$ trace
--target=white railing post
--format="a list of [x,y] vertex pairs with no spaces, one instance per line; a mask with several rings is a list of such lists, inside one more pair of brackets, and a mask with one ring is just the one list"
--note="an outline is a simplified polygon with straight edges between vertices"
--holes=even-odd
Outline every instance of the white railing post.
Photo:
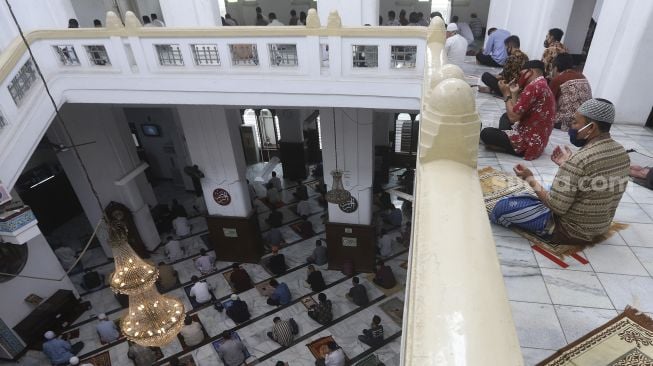
[[444,23],[436,17],[429,29],[420,124],[419,149],[416,172],[414,216],[402,340],[401,364],[407,366],[447,365],[452,366],[522,365],[522,358],[501,273],[476,171],[476,163],[480,126],[472,90],[462,78],[462,71],[456,66],[443,64]]

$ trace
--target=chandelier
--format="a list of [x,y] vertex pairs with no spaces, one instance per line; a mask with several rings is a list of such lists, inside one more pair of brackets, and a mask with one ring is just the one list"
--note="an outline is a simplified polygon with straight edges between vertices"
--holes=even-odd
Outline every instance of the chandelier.
[[330,172],[333,179],[332,184],[331,190],[326,193],[325,198],[327,202],[340,205],[349,201],[351,197],[350,192],[345,189],[342,180],[343,172],[337,169]]
[[335,107],[332,111],[333,117],[333,128],[334,140],[335,162],[335,170],[331,171],[332,180],[332,184],[331,189],[325,195],[325,200],[330,203],[340,205],[348,202],[351,198],[351,193],[345,189],[342,180],[343,175],[343,171],[338,168],[338,157],[337,138],[335,118]]
[[155,287],[158,271],[155,267],[141,259],[127,243],[127,229],[122,223],[114,220],[109,226],[109,238],[115,262],[115,270],[111,275],[111,287],[114,292],[129,295],[129,306],[128,313],[121,319],[120,326],[122,332],[130,340],[143,346],[163,346],[172,341],[183,326],[185,310],[181,301],[175,298],[161,295]]

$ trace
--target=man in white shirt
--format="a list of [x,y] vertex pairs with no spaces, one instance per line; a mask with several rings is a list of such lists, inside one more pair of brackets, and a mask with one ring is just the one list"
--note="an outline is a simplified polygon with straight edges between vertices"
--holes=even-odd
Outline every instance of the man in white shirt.
[[467,50],[468,44],[467,40],[458,33],[458,27],[455,23],[451,23],[447,25],[446,35],[447,37],[445,44],[445,49],[449,63],[461,66],[465,63],[464,62]]
[[180,331],[182,337],[186,346],[194,346],[200,343],[204,340],[204,335],[201,324],[192,320],[190,316],[185,317],[184,325]]
[[164,252],[167,256],[169,261],[173,261],[183,258],[184,252],[179,241],[178,240],[174,240],[172,236],[168,236],[167,240],[168,240],[164,247]]
[[464,22],[460,22],[458,16],[454,15],[451,20],[451,23],[455,23],[457,25],[459,32],[459,34],[465,38],[468,42],[468,44],[473,42],[474,40],[474,36],[471,28],[469,24]]
[[272,183],[272,184],[277,191],[282,191],[282,183],[280,178],[276,176],[278,175],[274,171],[271,173],[271,177],[268,183]]
[[209,301],[212,299],[212,295],[211,290],[208,284],[204,281],[199,281],[197,276],[192,276],[190,281],[196,282],[191,289],[189,295],[194,298],[196,302],[201,304]]
[[380,256],[384,258],[389,257],[392,253],[392,247],[393,237],[389,234],[384,231],[386,230],[382,230],[381,235],[378,240],[377,243],[377,248],[378,246]]
[[269,26],[284,26],[284,24],[282,22],[278,21],[275,13],[271,12],[268,17],[270,21],[268,25]]
[[200,257],[195,260],[195,265],[199,272],[204,275],[210,273],[214,268],[215,258],[207,253],[205,249],[201,249],[200,253]]
[[190,234],[191,232],[191,227],[188,222],[187,218],[182,216],[178,216],[180,217],[176,217],[172,222],[172,225],[175,231],[176,236],[181,238],[186,236]]
[[325,360],[319,359],[317,360],[316,365],[323,366],[345,366],[346,358],[343,350],[337,346],[336,342],[330,342],[327,344],[329,352],[324,359]]
[[396,18],[396,15],[395,11],[392,11],[392,10],[388,12],[388,18],[383,25],[386,26],[398,26],[402,25],[400,23]]
[[159,20],[157,14],[153,13],[150,15],[151,19],[151,24],[155,27],[165,27],[165,23],[163,21]]
[[297,215],[301,217],[304,216],[310,216],[311,214],[311,206],[308,200],[301,200],[297,205]]

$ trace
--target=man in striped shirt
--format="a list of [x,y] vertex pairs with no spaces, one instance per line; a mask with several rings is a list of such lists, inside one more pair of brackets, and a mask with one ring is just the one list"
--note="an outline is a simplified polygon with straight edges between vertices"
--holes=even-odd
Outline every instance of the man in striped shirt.
[[[515,225],[548,238],[556,243],[582,246],[594,244],[602,240],[609,230],[618,205],[625,190],[628,179],[630,160],[623,146],[612,139],[609,132],[615,116],[615,110],[612,103],[604,99],[590,99],[579,107],[569,131],[570,142],[581,149],[575,153],[569,148],[557,147],[550,158],[560,167],[554,180],[550,191],[545,191],[534,178],[532,172],[527,168],[519,164],[514,168],[515,173],[530,184],[536,193],[540,203],[529,207],[528,212],[523,210],[515,200],[523,197],[508,197],[498,202],[491,215],[494,221],[506,226]],[[511,206],[502,204],[513,200]],[[529,212],[535,213],[529,218]]]
[[283,320],[279,317],[275,317],[273,320],[274,324],[272,331],[267,333],[268,337],[278,343],[282,346],[287,347],[291,345],[294,339],[292,327],[289,320]]
[[363,330],[363,335],[358,336],[359,341],[373,347],[377,346],[382,342],[384,338],[384,333],[383,326],[379,323],[381,323],[381,318],[375,314],[372,321],[371,328]]

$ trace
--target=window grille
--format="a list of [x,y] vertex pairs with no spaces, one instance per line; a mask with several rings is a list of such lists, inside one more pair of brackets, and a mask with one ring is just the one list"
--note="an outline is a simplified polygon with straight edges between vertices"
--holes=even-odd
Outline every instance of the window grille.
[[111,64],[108,54],[104,45],[89,45],[85,47],[86,51],[88,55],[90,63],[97,66],[110,66]]
[[259,62],[256,44],[229,44],[231,54],[232,64],[235,66],[257,66]]
[[9,92],[17,106],[19,105],[36,79],[37,78],[35,70],[31,58],[21,67],[16,75],[9,84],[8,87]]
[[59,58],[60,63],[64,66],[80,66],[80,61],[73,46],[71,45],[58,45],[53,47]]
[[391,68],[399,69],[402,68],[416,68],[416,60],[417,46],[391,46]]
[[201,66],[220,66],[220,59],[217,45],[213,44],[191,44],[194,60],[196,65]]
[[155,45],[159,60],[160,66],[183,66],[184,63],[180,48],[178,44],[172,44],[168,45]]
[[291,67],[298,65],[297,46],[293,44],[269,44],[270,63],[272,66]]
[[370,45],[352,45],[353,59],[353,67],[356,68],[374,68],[378,67],[378,46]]

